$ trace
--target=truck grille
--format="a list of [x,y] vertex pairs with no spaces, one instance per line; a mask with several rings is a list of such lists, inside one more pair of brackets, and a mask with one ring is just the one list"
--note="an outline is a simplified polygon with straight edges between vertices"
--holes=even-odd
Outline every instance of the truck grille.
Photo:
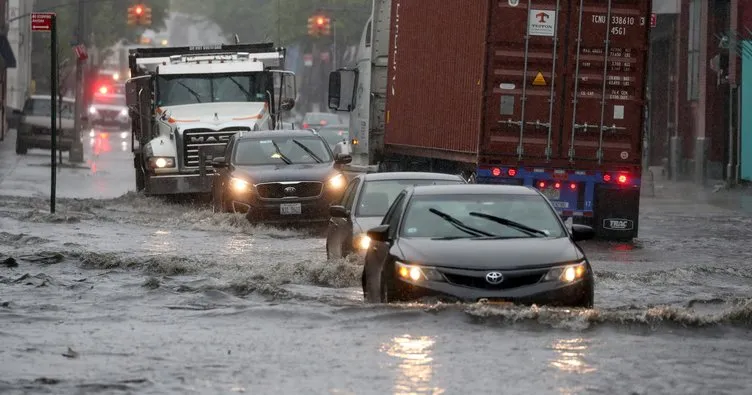
[[[300,182],[296,183],[270,183],[260,184],[256,186],[258,196],[264,199],[277,199],[297,197],[298,198],[305,198],[316,197],[320,195],[324,184],[320,182]],[[290,189],[286,190],[288,188],[294,188],[294,192]]]
[[228,128],[223,130],[199,129],[187,129],[183,133],[184,168],[199,168],[199,149],[201,149],[208,155],[215,157],[219,157],[225,155],[225,148],[231,136],[241,131],[249,131],[251,128]]

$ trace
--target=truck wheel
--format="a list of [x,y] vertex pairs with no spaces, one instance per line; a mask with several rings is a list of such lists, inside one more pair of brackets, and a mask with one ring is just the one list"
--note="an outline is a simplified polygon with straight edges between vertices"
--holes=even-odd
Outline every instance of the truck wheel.
[[26,144],[24,142],[20,137],[21,136],[17,136],[16,141],[16,145],[15,150],[17,155],[23,155],[27,154],[28,148]]

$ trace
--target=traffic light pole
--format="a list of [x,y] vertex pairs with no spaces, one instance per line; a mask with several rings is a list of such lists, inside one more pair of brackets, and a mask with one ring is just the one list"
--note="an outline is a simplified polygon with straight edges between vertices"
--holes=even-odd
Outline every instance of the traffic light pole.
[[[69,155],[69,161],[73,163],[84,163],[82,136],[84,105],[84,86],[83,69],[85,60],[78,59],[76,64],[75,87],[74,129],[73,134],[73,140]],[[85,19],[84,0],[78,0],[77,9],[77,40],[79,44],[84,43],[85,33],[84,34]]]
[[56,187],[57,165],[56,150],[57,152],[57,96],[58,80],[57,39],[57,22],[56,15],[52,15],[51,20],[51,27],[50,31],[51,43],[51,73],[50,78],[51,82],[50,86],[51,104],[50,102],[51,125],[50,127],[51,131],[50,135],[51,139],[51,166],[50,213],[54,214],[56,207]]
[[337,48],[337,44],[336,23],[336,19],[332,17],[331,22],[332,29],[333,47],[332,62],[333,66],[333,70],[337,70],[337,55],[338,57]]

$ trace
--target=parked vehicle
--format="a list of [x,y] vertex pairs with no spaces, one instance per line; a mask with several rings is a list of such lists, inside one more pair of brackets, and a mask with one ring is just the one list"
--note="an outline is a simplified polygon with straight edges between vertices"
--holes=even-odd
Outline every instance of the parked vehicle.
[[594,237],[593,228],[583,225],[573,225],[571,234],[546,197],[533,187],[497,185],[452,185],[448,186],[419,186],[402,191],[390,207],[381,224],[367,232],[372,244],[366,255],[362,281],[366,301],[377,303],[414,300],[426,296],[460,301],[475,302],[485,299],[492,303],[506,303],[558,305],[592,308],[594,299],[594,279],[592,269],[583,251],[575,242]]
[[350,127],[353,157],[352,170],[400,171],[438,169],[443,172],[463,174],[470,182],[533,186],[547,195],[562,217],[594,226],[599,239],[628,240],[637,237],[645,95],[645,82],[651,1],[565,0],[527,6],[521,1],[496,2],[449,0],[441,2],[442,13],[434,12],[435,3],[418,1],[373,0],[373,13],[363,32],[356,70],[339,69],[330,75],[329,108],[352,113]]
[[347,181],[338,168],[352,160],[349,155],[334,155],[322,137],[309,130],[276,130],[272,131],[240,132],[230,137],[223,157],[214,158],[213,165],[217,171],[217,176],[213,178],[212,194],[215,210],[222,212],[233,212],[244,213],[250,222],[279,222],[284,223],[325,222],[329,220],[329,205],[340,200]]
[[[26,154],[29,148],[51,149],[51,95],[32,95],[25,103],[22,113],[16,140],[16,153],[22,155]],[[74,118],[75,98],[64,97],[57,104],[57,119],[58,149],[69,151],[76,137],[81,138],[75,133]]]
[[326,250],[328,259],[344,257],[353,252],[365,254],[370,245],[370,240],[364,232],[369,229],[378,225],[381,221],[390,205],[399,193],[406,188],[421,185],[441,185],[464,184],[465,180],[461,176],[440,173],[418,172],[390,172],[382,173],[360,174],[351,179],[339,203],[330,207],[329,211],[331,218],[327,232]]

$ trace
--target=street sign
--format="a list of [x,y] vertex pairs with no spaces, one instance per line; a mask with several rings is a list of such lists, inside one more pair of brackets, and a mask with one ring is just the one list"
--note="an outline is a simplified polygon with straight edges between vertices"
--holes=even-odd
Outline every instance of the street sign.
[[657,26],[657,14],[655,13],[651,13],[650,22],[650,27],[653,28]]
[[56,13],[41,12],[39,13],[32,13],[31,18],[31,30],[35,32],[51,32],[52,28],[52,20]]

